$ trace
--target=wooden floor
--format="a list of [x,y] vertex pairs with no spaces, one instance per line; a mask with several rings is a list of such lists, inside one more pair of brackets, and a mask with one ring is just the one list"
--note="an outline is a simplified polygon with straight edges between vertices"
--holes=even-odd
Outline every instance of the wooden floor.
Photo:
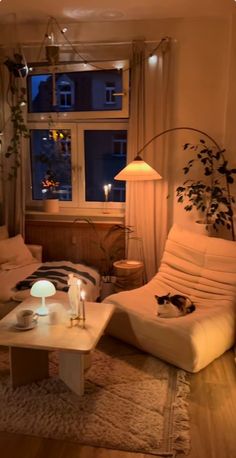
[[[191,396],[190,403],[191,425],[191,451],[188,458],[236,458],[236,367],[233,351],[229,351],[205,369],[198,373],[191,376]],[[49,440],[33,437],[0,432],[0,457],[3,458],[144,458],[152,455],[146,455],[103,449],[88,447],[62,441]]]

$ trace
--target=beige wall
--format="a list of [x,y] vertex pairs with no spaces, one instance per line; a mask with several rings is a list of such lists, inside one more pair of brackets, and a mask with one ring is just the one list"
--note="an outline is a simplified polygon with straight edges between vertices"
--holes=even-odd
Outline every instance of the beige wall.
[[[227,154],[232,157],[235,166],[236,154],[235,121],[236,91],[235,87],[236,75],[236,18],[221,18],[171,19],[170,20],[92,23],[83,23],[71,25],[68,32],[68,37],[73,41],[91,42],[102,41],[129,41],[142,37],[148,40],[158,40],[164,36],[168,36],[173,39],[174,59],[172,70],[172,112],[171,127],[187,125],[198,128],[205,131],[213,137],[221,144],[225,143],[228,148]],[[172,171],[173,186],[172,195],[173,221],[189,224],[194,220],[194,215],[186,213],[173,197],[175,187],[182,182],[182,167],[186,160],[186,153],[183,153],[181,146],[184,142],[199,139],[186,132],[179,134],[172,134],[170,139],[171,153],[170,167]],[[41,27],[28,25],[23,28],[19,28],[18,38],[21,43],[42,42],[46,28],[46,24]],[[3,27],[0,33],[0,42],[7,43],[14,40],[13,36]],[[105,49],[109,49],[104,47],[101,52],[106,53]]]

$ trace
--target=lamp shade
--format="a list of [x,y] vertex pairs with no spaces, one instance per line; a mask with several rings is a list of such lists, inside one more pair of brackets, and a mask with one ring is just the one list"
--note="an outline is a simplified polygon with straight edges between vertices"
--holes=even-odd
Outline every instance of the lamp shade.
[[117,174],[114,178],[115,180],[124,181],[138,181],[157,180],[162,179],[162,178],[155,169],[154,169],[145,162],[140,156],[136,156],[136,158]]
[[39,280],[35,282],[31,288],[30,292],[31,296],[36,297],[48,297],[53,295],[57,292],[53,283],[47,280]]
[[36,311],[37,315],[43,316],[48,315],[48,309],[45,303],[45,298],[48,297],[52,296],[57,292],[53,283],[47,280],[39,280],[35,282],[31,288],[30,292],[31,296],[41,298],[41,305]]

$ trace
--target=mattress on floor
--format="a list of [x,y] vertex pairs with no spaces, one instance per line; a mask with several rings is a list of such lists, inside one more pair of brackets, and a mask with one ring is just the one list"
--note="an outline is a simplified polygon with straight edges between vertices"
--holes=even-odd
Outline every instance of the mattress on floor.
[[[91,301],[96,301],[100,294],[100,275],[97,270],[84,264],[74,263],[67,261],[62,261],[42,263],[34,261],[35,262],[9,270],[0,270],[0,302],[4,303],[12,300],[21,302],[30,295],[30,286],[33,282],[42,278],[46,278],[54,283],[57,290],[57,285],[56,274],[61,270],[65,274],[64,283],[59,287],[63,288],[67,286],[67,274],[73,272],[76,277],[81,279],[82,283],[81,287],[84,291],[86,296],[86,300]],[[26,283],[21,286],[25,289],[17,290],[16,285],[20,282],[25,282],[25,279],[29,279],[28,288]],[[50,274],[52,272],[51,277],[46,275]]]

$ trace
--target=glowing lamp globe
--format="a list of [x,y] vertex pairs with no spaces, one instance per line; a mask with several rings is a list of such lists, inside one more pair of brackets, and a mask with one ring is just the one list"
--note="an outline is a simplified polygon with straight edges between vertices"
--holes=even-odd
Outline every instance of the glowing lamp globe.
[[39,280],[35,282],[31,288],[30,292],[31,296],[41,298],[41,305],[36,311],[37,315],[43,316],[48,315],[49,312],[47,307],[45,303],[45,298],[48,297],[52,296],[57,292],[53,283],[47,280]]

